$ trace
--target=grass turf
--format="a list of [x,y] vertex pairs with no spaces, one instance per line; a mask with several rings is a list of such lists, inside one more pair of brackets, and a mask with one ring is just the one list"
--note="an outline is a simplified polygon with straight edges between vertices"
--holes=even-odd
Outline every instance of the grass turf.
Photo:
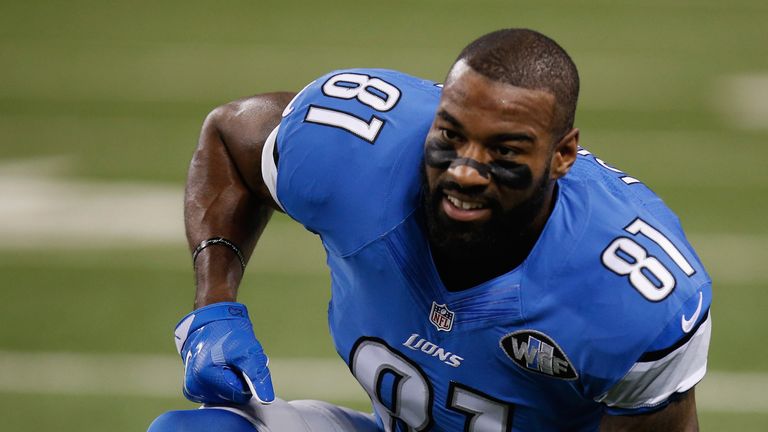
[[[73,161],[72,176],[98,181],[137,180],[182,185],[201,120],[212,107],[241,96],[276,89],[297,89],[327,70],[351,66],[391,67],[439,81],[463,43],[489,30],[510,25],[536,28],[560,41],[575,59],[582,76],[581,104],[577,116],[584,145],[610,163],[647,182],[678,212],[689,234],[735,234],[748,238],[765,237],[768,184],[766,130],[738,130],[724,114],[735,109],[719,89],[724,79],[735,75],[768,73],[768,58],[764,55],[768,6],[760,1],[591,2],[440,1],[406,2],[341,1],[331,7],[321,2],[137,2],[119,4],[80,0],[65,2],[3,2],[0,6],[0,162],[62,155]],[[0,252],[1,346],[2,350],[171,353],[170,329],[192,303],[192,275],[182,242],[176,247],[101,250]],[[251,306],[261,338],[274,356],[334,356],[325,325],[328,278],[323,268],[322,250],[310,235],[280,219],[269,229],[256,264],[250,269],[240,298]],[[176,399],[1,394],[5,430],[141,430],[161,410],[190,405]],[[716,280],[711,368],[768,372],[763,347],[754,336],[768,324],[759,307],[768,300],[760,268],[747,266],[739,282]],[[765,430],[766,414],[703,412],[700,419],[704,430]],[[714,248],[704,258],[717,264],[732,262],[740,251]],[[299,310],[300,322],[281,312]]]

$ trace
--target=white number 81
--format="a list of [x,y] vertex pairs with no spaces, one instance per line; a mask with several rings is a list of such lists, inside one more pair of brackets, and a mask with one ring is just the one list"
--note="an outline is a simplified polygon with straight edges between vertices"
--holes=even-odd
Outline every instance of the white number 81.
[[[601,257],[604,265],[613,272],[621,276],[628,276],[630,284],[642,295],[650,301],[661,301],[671,293],[676,285],[676,281],[672,273],[657,258],[648,255],[648,251],[634,240],[628,237],[618,237],[605,249]],[[647,237],[659,246],[687,276],[693,275],[695,270],[678,249],[667,237],[644,221],[638,218],[624,229],[631,234],[641,234]]]

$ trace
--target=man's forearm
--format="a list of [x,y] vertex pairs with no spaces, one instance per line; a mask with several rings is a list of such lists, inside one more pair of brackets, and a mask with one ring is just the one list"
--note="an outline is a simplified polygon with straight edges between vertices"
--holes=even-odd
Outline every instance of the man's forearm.
[[604,416],[601,423],[600,432],[651,432],[658,431],[681,432],[695,432],[699,430],[695,398],[695,390],[691,389],[676,400],[670,403],[666,408],[651,414],[631,416]]
[[[247,187],[225,142],[219,126],[224,109],[218,109],[208,116],[201,132],[200,140],[190,166],[185,195],[185,225],[190,252],[194,251],[203,241],[217,237],[225,238],[240,250],[245,261],[249,259],[257,239],[272,214],[272,209]],[[195,308],[222,301],[234,301],[243,275],[243,268],[239,257],[231,247],[219,243],[205,248],[198,255],[195,261],[196,285]]]

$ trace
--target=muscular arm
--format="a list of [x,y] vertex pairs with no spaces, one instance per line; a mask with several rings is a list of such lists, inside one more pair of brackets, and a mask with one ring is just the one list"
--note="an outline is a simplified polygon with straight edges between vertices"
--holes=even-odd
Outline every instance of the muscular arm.
[[694,432],[699,430],[696,409],[694,389],[691,389],[678,399],[672,402],[662,410],[650,414],[631,416],[613,416],[607,415],[603,417],[600,427],[600,432],[646,432],[657,431],[680,432]]
[[[291,93],[270,93],[236,101],[222,106],[212,111],[205,120],[197,147],[190,165],[185,195],[185,226],[190,251],[194,251],[201,241],[214,237],[223,237],[238,245],[247,262],[259,237],[276,206],[263,182],[261,175],[261,149],[268,135],[279,122],[281,112],[295,94]],[[206,247],[197,258],[195,267],[196,285],[195,308],[222,301],[235,301],[242,274],[240,261],[230,248],[219,245]]]

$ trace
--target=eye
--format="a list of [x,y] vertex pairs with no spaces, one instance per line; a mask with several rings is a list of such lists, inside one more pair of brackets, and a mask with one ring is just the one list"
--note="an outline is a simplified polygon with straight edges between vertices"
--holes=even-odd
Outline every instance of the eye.
[[460,135],[452,130],[448,129],[441,129],[441,137],[446,140],[448,141],[452,141],[456,140],[460,138]]
[[516,150],[512,148],[501,146],[495,148],[495,150],[498,155],[507,157],[508,156],[514,156],[518,154],[517,150]]

